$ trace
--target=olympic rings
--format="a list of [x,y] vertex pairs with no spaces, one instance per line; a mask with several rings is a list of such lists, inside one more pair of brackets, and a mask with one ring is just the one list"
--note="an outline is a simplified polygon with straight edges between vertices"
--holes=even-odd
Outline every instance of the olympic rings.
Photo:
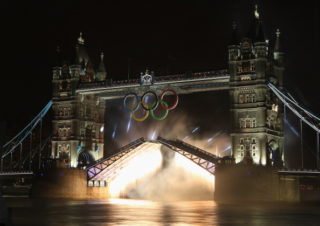
[[[143,121],[147,119],[149,115],[149,111],[145,111],[145,115],[143,117],[139,118],[138,119],[135,115],[135,111],[132,111],[131,114],[132,118],[137,121]],[[138,103],[138,107],[140,104],[143,105],[143,101],[141,101]]]
[[165,106],[163,104],[163,102],[160,102],[161,106],[165,109],[168,110],[172,110],[177,106],[179,99],[177,94],[174,90],[170,89],[167,89],[163,91],[160,96],[160,100],[164,100],[163,99],[166,93],[170,92],[174,94],[176,97],[174,102],[172,106],[170,107],[167,106],[169,105]]
[[[141,97],[140,102],[138,96],[136,93],[132,92],[126,94],[123,101],[124,109],[128,112],[130,112],[132,118],[137,121],[143,121],[147,119],[149,115],[155,120],[162,120],[166,118],[170,110],[172,110],[176,108],[178,104],[179,100],[179,98],[175,90],[169,89],[165,89],[167,90],[163,90],[159,97],[157,95],[155,92],[150,90],[145,92]],[[168,104],[164,99],[164,98],[167,93],[172,93],[175,97],[174,103],[170,106]],[[165,111],[162,116],[156,116],[154,112],[157,108],[159,105],[160,102],[160,105]],[[135,113],[139,108],[140,104],[141,106],[145,112],[145,114],[141,117],[140,118],[136,117]],[[135,98],[135,102],[130,106],[132,107],[128,107],[127,100],[131,95]],[[148,104],[145,100],[147,96],[152,95],[153,95],[155,100],[150,104]]]
[[[162,120],[166,118],[168,114],[169,110],[167,109],[166,108],[164,114],[160,117],[155,116],[154,114],[154,110],[151,110],[150,113],[152,117],[156,120]],[[162,103],[163,105],[164,103],[165,107],[168,107],[168,104],[163,100],[158,101],[160,102],[160,103],[162,107]]]

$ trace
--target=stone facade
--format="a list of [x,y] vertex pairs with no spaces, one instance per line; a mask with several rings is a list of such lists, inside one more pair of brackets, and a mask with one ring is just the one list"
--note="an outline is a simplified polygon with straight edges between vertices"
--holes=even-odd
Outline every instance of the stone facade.
[[[283,65],[282,52],[278,52],[278,56],[281,55],[281,61],[277,57],[270,58],[269,44],[258,31],[261,31],[261,21],[255,17],[255,27],[252,27],[257,35],[249,38],[244,38],[240,41],[237,40],[236,27],[234,27],[234,39],[228,49],[229,56],[230,90],[229,90],[231,106],[231,110],[232,131],[231,135],[233,155],[236,163],[251,163],[259,165],[265,165],[282,167],[284,162],[283,139],[283,106],[271,91],[267,88],[267,82],[271,82],[281,88],[284,68]],[[278,33],[276,42],[279,38]],[[275,48],[274,52],[279,51]]]
[[[104,118],[105,104],[96,97],[92,95],[79,95],[75,92],[80,82],[91,82],[97,73],[97,80],[101,80],[105,79],[106,75],[105,69],[103,63],[103,53],[101,56],[101,62],[97,71],[95,71],[91,62],[86,53],[84,45],[84,41],[80,35],[76,49],[76,57],[75,61],[71,63],[59,60],[53,68],[53,78],[52,82],[53,90],[53,118],[52,125],[53,129],[52,144],[52,149],[51,154],[52,158],[59,159],[59,167],[75,167],[89,164],[93,159],[97,160],[103,157],[104,147]],[[84,158],[79,158],[79,154],[85,152]]]

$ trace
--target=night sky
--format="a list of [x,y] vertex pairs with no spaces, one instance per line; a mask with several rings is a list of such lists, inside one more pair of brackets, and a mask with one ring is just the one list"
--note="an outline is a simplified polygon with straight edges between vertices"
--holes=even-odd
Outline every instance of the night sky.
[[[76,41],[80,31],[84,33],[85,44],[90,57],[95,64],[99,64],[99,55],[102,50],[105,55],[105,61],[109,78],[116,80],[127,78],[128,59],[131,58],[131,77],[137,77],[147,66],[158,75],[200,71],[218,70],[227,68],[227,46],[230,41],[232,21],[237,23],[241,34],[246,34],[253,16],[254,4],[258,3],[266,37],[273,44],[274,32],[279,27],[286,56],[286,64],[285,87],[302,103],[316,114],[320,114],[319,93],[319,36],[319,1],[250,1],[246,0],[238,1],[171,1],[167,4],[163,1],[150,1],[146,2],[134,1],[27,1],[5,0],[1,4],[1,56],[1,120],[7,122],[9,136],[13,135],[37,113],[51,99],[51,68],[55,61],[55,49],[59,45],[66,59],[73,60]],[[189,99],[193,108],[201,108],[202,98],[206,101],[212,101],[210,94]]]

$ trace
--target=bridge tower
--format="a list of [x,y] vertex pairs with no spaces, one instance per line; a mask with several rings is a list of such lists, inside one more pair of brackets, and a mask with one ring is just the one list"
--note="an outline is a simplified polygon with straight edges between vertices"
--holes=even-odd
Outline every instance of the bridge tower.
[[233,31],[232,40],[228,48],[228,58],[230,77],[230,91],[229,91],[231,107],[232,127],[233,130],[231,134],[233,155],[236,163],[263,165],[270,165],[281,167],[284,159],[283,148],[283,111],[278,100],[267,87],[266,82],[270,81],[278,86],[282,86],[283,69],[283,54],[279,48],[279,33],[276,38],[274,56],[270,58],[269,43],[265,39],[261,21],[259,13],[256,6],[253,22],[248,35],[240,40],[238,37],[236,25],[233,25]]
[[[84,40],[81,33],[76,46],[76,55],[71,63],[62,59],[59,48],[57,51],[58,59],[53,69],[53,77],[52,81],[53,91],[53,119],[52,123],[53,129],[51,157],[58,159],[58,167],[77,167],[79,161],[85,161],[83,165],[87,164],[94,159],[98,159],[103,157],[104,145],[104,137],[103,133],[104,127],[104,110],[105,106],[104,102],[100,102],[95,96],[88,95],[84,96],[77,94],[77,90],[80,83],[93,82],[97,78],[92,64],[84,46]],[[97,72],[98,76],[98,80],[104,80],[106,75],[103,63],[103,54]]]

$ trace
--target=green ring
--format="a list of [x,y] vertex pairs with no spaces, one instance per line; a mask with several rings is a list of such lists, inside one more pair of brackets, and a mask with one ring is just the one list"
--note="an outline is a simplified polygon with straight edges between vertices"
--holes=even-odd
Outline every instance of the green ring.
[[[153,119],[158,120],[162,120],[166,118],[168,114],[169,110],[167,109],[163,109],[165,110],[164,114],[160,117],[155,116],[154,111],[155,109],[151,110],[150,109],[150,113]],[[168,107],[168,104],[163,100],[159,100],[159,103],[161,103],[165,105],[165,107]]]

